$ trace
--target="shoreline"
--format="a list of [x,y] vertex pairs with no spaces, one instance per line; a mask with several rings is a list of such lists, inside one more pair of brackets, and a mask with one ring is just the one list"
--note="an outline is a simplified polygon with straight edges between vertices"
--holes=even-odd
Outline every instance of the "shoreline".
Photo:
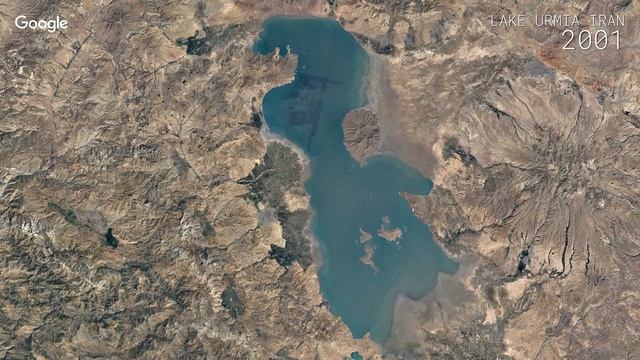
[[[390,122],[389,120],[392,116],[396,95],[386,82],[387,72],[385,64],[385,58],[366,49],[369,59],[365,82],[367,87],[366,94],[366,104],[363,106],[370,109],[377,115],[381,136],[380,149],[380,153],[392,153],[389,148],[389,128]],[[400,156],[396,154],[400,159]]]
[[[453,274],[438,273],[435,286],[420,297],[415,299],[403,293],[401,289],[395,289],[393,296],[393,304],[391,310],[391,326],[388,339],[380,346],[392,350],[399,342],[417,340],[409,333],[421,331],[420,322],[416,309],[427,308],[442,298],[446,298],[453,289],[458,286],[469,288],[468,282],[471,278],[471,273],[475,270],[478,260],[468,256],[455,255],[448,250],[445,245],[436,239],[427,221],[413,214],[418,220],[426,225],[434,243],[450,259],[459,266]],[[435,183],[431,174],[436,172],[437,162],[430,164],[430,170],[415,166],[415,164],[400,153],[393,151],[392,140],[389,134],[392,130],[392,119],[394,113],[401,113],[397,107],[397,94],[390,88],[387,80],[388,70],[385,63],[387,60],[365,48],[369,57],[368,68],[366,74],[366,104],[362,107],[371,109],[378,117],[381,138],[379,151],[371,156],[383,154],[391,154],[407,165],[415,168],[432,183],[432,189],[426,196],[430,195]],[[432,325],[435,320],[422,319],[424,323]],[[465,299],[453,299],[454,304],[463,303]],[[408,199],[402,194],[403,200],[409,203]],[[447,310],[443,309],[443,315],[447,316]]]
[[[391,153],[398,157],[401,161],[421,172],[425,178],[433,179],[438,165],[437,157],[432,153],[431,147],[436,139],[428,138],[424,139],[424,143],[429,144],[428,151],[415,152],[423,148],[417,143],[409,143],[403,140],[405,135],[399,131],[397,120],[412,115],[406,114],[397,92],[391,87],[390,68],[388,59],[365,48],[369,57],[370,66],[367,73],[367,102],[365,106],[369,108],[377,115],[381,138],[380,143],[380,153]],[[436,135],[432,132],[431,136]]]
[[[316,268],[315,271],[316,275],[320,276],[320,271],[323,266],[324,252],[322,243],[315,235],[311,228],[316,215],[315,211],[311,205],[311,196],[306,190],[305,185],[311,175],[311,158],[297,145],[284,137],[271,132],[265,118],[260,133],[266,145],[270,143],[278,143],[284,145],[292,151],[298,156],[298,160],[302,168],[302,172],[300,181],[306,195],[309,199],[309,204],[306,208],[310,215],[308,220],[304,228],[304,233],[309,239],[311,243],[313,261],[312,266]],[[336,314],[333,315],[338,317]]]
[[[367,358],[379,358],[382,351],[382,345],[372,339],[369,333],[361,337],[355,337],[345,320],[339,315],[333,311],[321,287],[320,280],[324,266],[324,259],[327,249],[315,234],[313,227],[317,214],[311,203],[311,196],[305,187],[312,174],[311,163],[313,159],[306,153],[304,149],[285,137],[271,131],[268,121],[264,115],[264,100],[267,94],[275,89],[292,84],[297,79],[299,61],[298,56],[290,51],[281,56],[279,49],[275,49],[272,55],[285,59],[291,57],[295,60],[295,69],[288,79],[265,90],[259,103],[259,107],[262,119],[262,125],[259,132],[266,148],[270,143],[279,143],[291,150],[298,156],[298,161],[301,167],[301,175],[300,182],[308,201],[304,209],[310,213],[304,227],[303,233],[310,243],[312,261],[309,267],[303,271],[313,278],[327,311],[345,328],[350,339],[343,339],[343,341],[352,343],[357,346],[352,350],[357,350]],[[365,95],[366,85],[363,85],[362,91]]]
[[[312,225],[316,216],[316,212],[311,205],[311,196],[306,190],[305,186],[311,175],[311,164],[312,158],[299,146],[283,136],[274,133],[270,130],[267,119],[263,114],[262,119],[263,124],[260,130],[261,136],[267,145],[271,142],[277,142],[287,147],[297,154],[302,168],[302,173],[301,182],[306,194],[309,198],[309,206],[306,208],[310,213],[309,219],[304,229],[306,235],[311,240],[313,264],[316,268],[316,273],[319,277],[323,268],[325,248],[321,241],[317,238],[312,229]],[[360,90],[361,106],[352,109],[351,111],[361,108],[368,108],[370,102],[369,93],[371,86],[371,78],[372,70],[379,60],[373,58],[373,54],[361,44],[353,34],[345,28],[337,19],[330,17],[310,15],[295,15],[288,14],[267,17],[261,21],[261,29],[267,20],[280,17],[302,19],[309,18],[326,19],[335,21],[361,46],[367,57],[365,68],[362,75],[363,77],[362,85]],[[288,81],[280,84],[266,91],[260,103],[260,112],[264,114],[263,108],[264,104],[264,97],[270,91],[293,83],[296,79],[298,68],[298,59],[296,54],[288,51],[284,58],[289,57],[294,57],[296,61],[296,65],[295,72]],[[277,47],[274,52],[273,56],[283,57]],[[347,152],[353,157],[346,146],[343,135],[343,144]],[[368,334],[362,338],[369,338]],[[339,317],[336,313],[334,316]]]
[[[401,112],[397,108],[397,96],[389,86],[387,79],[388,73],[384,58],[362,47],[366,56],[365,68],[362,72],[363,77],[360,92],[361,105],[350,111],[360,108],[369,108],[378,116],[381,135],[380,148],[373,156],[380,154],[392,154],[401,162],[417,170],[425,178],[432,182],[431,177],[425,175],[424,171],[404,159],[401,155],[391,150],[390,141],[388,134],[392,129],[392,114]],[[271,131],[267,119],[263,117],[263,125],[259,132],[267,145],[273,141],[282,144],[296,153],[302,167],[301,182],[307,196],[311,198],[305,186],[312,174],[311,163],[313,159],[302,148],[285,137]],[[312,267],[315,275],[319,277],[323,274],[324,262],[327,251],[326,247],[315,234],[313,227],[317,214],[310,201],[306,209],[310,215],[304,229],[304,233],[311,243],[312,255]],[[381,342],[373,341],[382,348],[394,340],[393,335],[396,329],[395,323],[400,313],[397,305],[402,298],[407,298],[407,292],[397,283],[386,296],[384,302],[390,304],[385,316],[389,321],[388,336]],[[453,278],[460,273],[460,259],[455,257],[443,248],[442,244],[436,241],[430,228],[426,228],[438,248],[442,249],[444,256],[456,263],[459,267],[453,273],[449,274],[438,272],[436,282],[433,287],[415,301],[422,301],[427,298],[440,286],[443,274]],[[295,74],[287,83],[280,84],[273,89],[293,83],[296,78]],[[359,339],[371,339],[371,329]],[[332,314],[338,318],[346,325],[339,315],[332,311],[329,303],[328,307]],[[346,150],[351,156],[355,163],[359,163],[345,145]],[[412,214],[421,224],[424,220]],[[289,52],[285,57],[293,55]],[[404,196],[402,201],[408,202]],[[341,124],[345,121],[343,117]],[[261,108],[265,105],[261,103]],[[323,293],[323,298],[327,300]]]
[[459,266],[458,270],[452,274],[438,273],[436,285],[422,297],[415,299],[401,293],[396,296],[393,306],[393,315],[392,326],[388,340],[382,347],[389,351],[402,351],[405,343],[418,341],[424,334],[445,329],[449,320],[457,317],[459,313],[464,311],[469,296],[478,296],[473,290],[470,282],[480,260],[472,256],[462,256],[456,259]]
[[386,84],[387,70],[384,62],[386,61],[382,56],[375,53],[366,48],[362,43],[358,42],[367,55],[367,60],[361,92],[361,96],[364,103],[360,106],[351,110],[350,112],[362,109],[372,111],[377,118],[377,123],[380,133],[380,139],[378,150],[374,153],[366,156],[361,161],[356,158],[347,145],[347,140],[343,137],[343,143],[348,152],[360,166],[366,166],[367,160],[368,159],[377,155],[390,155],[394,156],[407,165],[416,169],[426,178],[432,181],[431,176],[427,176],[423,170],[405,159],[397,152],[392,150],[390,145],[389,127],[391,122],[388,119],[392,118],[393,109],[395,105],[396,94]]

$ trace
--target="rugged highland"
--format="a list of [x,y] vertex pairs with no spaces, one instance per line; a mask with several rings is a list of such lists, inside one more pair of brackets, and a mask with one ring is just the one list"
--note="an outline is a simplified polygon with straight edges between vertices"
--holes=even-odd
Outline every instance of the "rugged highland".
[[[640,135],[638,5],[632,1],[430,1],[424,0],[240,1],[25,1],[3,2],[0,13],[0,105],[0,203],[0,355],[4,358],[88,358],[341,359],[357,349],[367,359],[382,351],[388,359],[569,358],[634,358],[640,356],[638,206]],[[371,77],[372,109],[378,119],[381,150],[394,152],[435,180],[430,196],[404,195],[444,248],[463,264],[458,274],[442,278],[435,290],[424,299],[403,299],[397,303],[393,336],[383,350],[368,340],[353,340],[346,326],[329,312],[318,288],[316,253],[303,228],[310,215],[302,183],[305,160],[280,143],[268,143],[261,134],[261,99],[269,89],[293,79],[296,57],[259,57],[250,50],[262,19],[272,14],[334,16],[375,55],[376,71]],[[620,50],[564,50],[561,27],[490,27],[488,17],[502,14],[537,13],[577,14],[585,20],[590,14],[625,15]],[[71,27],[61,33],[16,30],[12,21],[19,13],[33,18],[66,17]]]
[[[319,290],[311,243],[303,232],[309,215],[301,182],[305,165],[296,153],[277,143],[269,145],[261,135],[261,99],[268,90],[293,79],[296,58],[261,57],[250,49],[260,30],[260,18],[270,13],[256,9],[255,13],[229,2],[94,1],[17,1],[2,4],[1,60],[0,183],[0,357],[7,359],[45,358],[54,359],[88,358],[343,359],[356,350],[366,357],[377,352],[377,346],[367,340],[354,340],[346,326],[328,310]],[[62,16],[70,22],[69,30],[55,33],[14,29],[13,20],[18,13],[35,19]]]
[[[637,191],[640,143],[638,70],[638,5],[631,1],[480,2],[342,1],[335,12],[344,24],[384,59],[386,76],[377,101],[383,145],[434,178],[434,191],[426,197],[406,195],[419,216],[429,224],[440,244],[463,264],[456,277],[443,277],[434,292],[420,302],[405,298],[396,306],[395,343],[388,346],[405,358],[490,358],[543,359],[578,358],[632,358],[640,356],[638,317],[638,229],[640,196]],[[532,19],[523,27],[490,27],[489,16],[533,14],[575,14],[587,25],[591,15],[624,15],[625,27],[609,27],[607,31],[621,30],[621,50],[561,50],[566,40],[561,26],[537,27]]]

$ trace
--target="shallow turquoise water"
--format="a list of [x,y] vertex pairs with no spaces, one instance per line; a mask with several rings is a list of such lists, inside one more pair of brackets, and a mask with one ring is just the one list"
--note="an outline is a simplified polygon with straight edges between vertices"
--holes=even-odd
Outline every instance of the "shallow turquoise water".
[[[272,17],[266,21],[259,39],[255,45],[255,52],[269,54],[279,47],[284,55],[287,47],[300,58],[294,82],[270,91],[264,98],[263,107],[266,121],[271,131],[287,138],[304,149],[311,159],[311,175],[305,186],[311,197],[311,205],[315,212],[312,229],[323,251],[323,264],[320,270],[320,286],[332,311],[343,319],[357,338],[369,332],[374,340],[383,343],[389,334],[392,318],[393,303],[398,292],[413,298],[420,298],[435,285],[438,272],[453,273],[458,267],[435,244],[427,227],[417,219],[400,193],[428,194],[432,183],[418,172],[391,155],[380,155],[370,158],[363,168],[350,155],[343,143],[342,120],[349,111],[367,104],[364,89],[368,57],[357,41],[334,20],[314,18]],[[360,240],[360,228],[374,236],[369,242],[375,249],[373,259],[379,272],[359,260],[364,254],[364,247]],[[398,244],[376,236],[385,216],[389,219],[389,227],[402,229],[402,236]]]

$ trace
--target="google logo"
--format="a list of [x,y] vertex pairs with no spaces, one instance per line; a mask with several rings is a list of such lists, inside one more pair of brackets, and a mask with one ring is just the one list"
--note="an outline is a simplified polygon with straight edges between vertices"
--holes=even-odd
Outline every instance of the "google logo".
[[34,30],[46,30],[51,33],[55,32],[59,29],[65,29],[68,27],[68,23],[66,20],[62,20],[57,15],[55,19],[47,20],[39,19],[41,20],[28,20],[27,22],[27,17],[23,15],[20,15],[15,18],[15,24],[18,29],[26,29],[28,28]]

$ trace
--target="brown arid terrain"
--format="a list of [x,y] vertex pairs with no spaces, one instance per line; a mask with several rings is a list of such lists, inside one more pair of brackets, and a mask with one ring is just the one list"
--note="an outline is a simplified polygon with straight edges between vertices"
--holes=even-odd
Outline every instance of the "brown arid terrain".
[[[421,301],[403,299],[396,304],[395,338],[388,347],[404,358],[496,359],[591,359],[640,357],[638,315],[639,300],[640,244],[636,234],[640,220],[639,166],[640,138],[638,71],[638,4],[631,1],[475,2],[343,1],[335,12],[348,29],[359,34],[369,48],[383,55],[389,96],[376,98],[384,146],[434,178],[434,190],[428,197],[406,195],[418,215],[430,224],[435,238],[463,264],[455,277],[442,276],[436,290]],[[575,14],[587,25],[591,15],[625,15],[625,26],[616,28],[621,31],[621,50],[563,50],[562,27],[537,27],[531,22],[522,27],[490,27],[488,17],[503,14],[530,14],[541,13]]]
[[345,117],[343,123],[343,129],[345,140],[345,145],[354,158],[362,165],[366,164],[366,158],[377,153],[380,149],[380,132],[377,115],[369,109],[361,108],[349,112]]
[[[0,359],[146,358],[169,359],[344,359],[356,350],[370,358],[379,348],[368,340],[354,340],[346,326],[330,312],[320,293],[310,243],[303,232],[309,215],[301,182],[303,164],[294,152],[276,143],[268,145],[260,134],[261,100],[267,90],[293,79],[296,58],[260,57],[250,49],[260,29],[261,18],[270,11],[236,2],[76,1],[27,1],[1,3],[1,60],[0,185]],[[65,17],[71,26],[61,33],[15,29],[12,21],[19,13],[34,18]],[[274,13],[299,11],[295,8],[273,6]]]
[[[7,359],[141,358],[276,359],[344,359],[357,349],[366,359],[640,359],[640,244],[637,235],[640,219],[639,4],[630,0],[601,1],[287,0],[77,1],[17,0],[0,2],[0,112],[0,204],[0,357]],[[261,133],[261,99],[268,90],[293,79],[296,57],[256,56],[251,49],[263,19],[274,14],[336,17],[375,57],[369,98],[379,127],[382,150],[395,153],[433,179],[435,187],[429,196],[405,195],[419,217],[429,224],[439,244],[462,264],[457,274],[442,277],[434,290],[422,300],[401,299],[397,302],[393,335],[384,348],[366,339],[353,339],[346,325],[331,313],[319,290],[317,254],[305,230],[310,214],[303,186],[305,160],[279,142],[268,142]],[[490,27],[488,17],[504,14],[537,13],[574,14],[585,20],[592,14],[624,14],[619,50],[561,50],[565,40],[560,26]],[[65,17],[71,26],[63,32],[17,30],[12,20],[20,13],[32,18]]]

